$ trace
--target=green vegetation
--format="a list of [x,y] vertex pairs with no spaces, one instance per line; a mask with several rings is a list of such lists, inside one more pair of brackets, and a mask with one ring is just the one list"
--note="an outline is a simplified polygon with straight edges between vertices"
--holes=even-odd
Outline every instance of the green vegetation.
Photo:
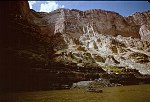
[[103,62],[104,64],[105,60],[103,57],[97,55],[97,56],[94,57],[97,62]]
[[149,57],[146,55],[141,53],[135,52],[137,53],[133,53],[129,55],[129,59],[130,58],[134,59],[137,63],[145,63],[149,62]]
[[95,68],[99,65],[96,63],[90,63],[86,62],[88,63],[84,63],[84,67],[89,68]]
[[75,63],[79,62],[80,58],[79,60],[79,55],[76,53],[71,53],[69,54],[71,58],[71,61]]
[[110,50],[111,49],[113,53],[118,53],[117,47],[115,46],[110,46]]
[[130,58],[139,57],[144,58],[149,56],[146,55],[141,53],[135,52],[137,53],[133,53],[129,55]]
[[118,49],[119,53],[123,53],[127,51],[123,48],[122,47],[118,47]]
[[120,73],[122,73],[122,69],[117,66],[101,66],[101,68],[110,70],[111,71],[114,73],[122,74]]
[[83,62],[86,63],[95,63],[95,61],[92,57],[90,53],[84,53]]
[[0,102],[149,102],[150,100],[150,85],[135,85],[131,86],[125,86],[113,87],[109,87],[99,88],[103,90],[103,93],[99,93],[85,92],[85,90],[83,89],[79,89],[61,90],[44,91],[28,92],[8,93],[1,93],[0,96]]
[[80,46],[76,49],[79,51],[84,51],[85,53],[85,50],[86,52],[85,47]]
[[126,47],[124,43],[118,41],[113,39],[112,42],[113,45],[117,46]]
[[109,66],[107,67],[111,69],[109,70],[111,70],[115,73],[117,73],[121,74],[122,69],[118,68],[120,67],[114,66]]
[[73,59],[77,59],[78,58],[74,55],[76,54],[70,53],[70,57]]

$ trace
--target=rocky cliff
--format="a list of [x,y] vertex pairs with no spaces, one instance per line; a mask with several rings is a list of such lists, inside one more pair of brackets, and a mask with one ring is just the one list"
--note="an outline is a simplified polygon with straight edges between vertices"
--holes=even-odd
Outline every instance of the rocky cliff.
[[[52,30],[54,35],[61,34],[64,39],[64,41],[68,47],[66,50],[66,48],[60,49],[67,51],[65,52],[55,49],[56,51],[66,53],[66,55],[59,56],[58,58],[54,58],[54,60],[61,60],[60,56],[64,62],[69,60],[79,65],[81,64],[85,64],[85,62],[90,63],[96,63],[100,65],[98,66],[118,66],[127,67],[135,69],[138,69],[141,73],[145,74],[149,74],[150,72],[149,67],[150,69],[150,63],[149,59],[150,55],[149,51],[150,47],[149,38],[150,34],[149,30],[150,24],[150,11],[146,11],[142,13],[137,13],[130,15],[132,16],[124,17],[122,16],[117,13],[111,11],[107,11],[95,9],[91,10],[83,11],[72,9],[73,10],[65,9],[59,9],[43,16],[42,20],[46,21],[49,25],[53,25],[53,26]],[[95,56],[99,58],[102,60],[99,63],[95,58]],[[70,53],[76,57],[70,59]],[[86,62],[86,53],[88,53],[88,59]]]
[[52,61],[52,58],[57,55],[54,54],[55,50],[60,50],[63,48],[68,48],[64,40],[64,35],[58,33],[54,35],[53,29],[51,25],[50,26],[46,20],[40,19],[47,13],[38,13],[33,10],[30,10],[29,7],[28,2],[24,1],[3,1],[0,5],[2,8],[0,13],[2,15],[0,19],[2,23],[1,24],[0,43],[1,47],[0,56],[0,90],[3,91],[26,90],[37,90],[58,89],[65,88],[66,83],[70,88],[71,83],[83,80],[88,80],[98,78],[98,74],[99,72],[103,73],[103,70],[95,67],[92,70],[89,66],[86,70],[83,70],[83,67],[78,67],[73,64],[67,65],[60,62],[56,62]]
[[[141,75],[144,74],[150,74],[150,44],[149,40],[150,36],[150,11],[146,11],[142,13],[136,13],[128,17],[124,17],[114,12],[95,9],[91,10],[83,11],[72,9],[73,10],[65,9],[60,9],[53,11],[49,13],[41,12],[37,12],[30,9],[27,1],[4,1],[0,4],[1,10],[1,32],[0,39],[1,43],[0,64],[0,70],[1,90],[17,90],[48,89],[59,88],[66,84],[70,85],[74,82],[82,80],[88,80],[98,78],[105,73],[106,74],[126,75],[131,74],[137,78],[143,78]],[[148,78],[150,77],[146,76],[145,75],[144,80]]]
[[[68,9],[59,9],[47,14],[45,14],[45,15],[42,19],[46,21],[51,25],[53,25],[54,28],[53,29],[54,33],[60,32],[58,33],[64,33],[73,37],[79,38],[82,34],[86,32],[85,29],[86,31],[87,26],[92,26],[95,32],[99,33],[100,34],[117,36],[115,35],[123,35],[121,36],[140,38],[149,34],[149,27],[150,11],[146,11],[142,13],[136,13],[130,16],[126,17],[124,17],[120,15],[117,13],[110,11],[106,11],[98,9],[94,9],[85,11],[81,11],[73,9],[72,10]],[[141,30],[143,29],[144,31]]]

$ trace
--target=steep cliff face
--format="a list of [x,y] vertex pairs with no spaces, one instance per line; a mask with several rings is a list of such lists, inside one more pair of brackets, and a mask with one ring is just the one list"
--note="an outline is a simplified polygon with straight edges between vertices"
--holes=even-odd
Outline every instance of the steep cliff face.
[[[96,63],[100,66],[117,66],[128,67],[134,69],[138,69],[141,73],[146,74],[150,74],[149,70],[150,66],[149,59],[150,56],[149,51],[150,47],[149,40],[149,35],[150,37],[149,30],[150,25],[149,23],[150,15],[149,13],[150,11],[146,11],[142,13],[136,13],[130,16],[126,17],[124,17],[115,12],[100,10],[93,9],[93,10],[82,11],[73,9],[74,10],[64,9],[59,9],[45,15],[42,19],[48,22],[50,24],[48,25],[53,25],[52,31],[54,32],[54,35],[59,33],[63,35],[64,39],[64,43],[69,46],[68,47],[67,49],[61,49],[64,51],[56,50],[57,53],[63,52],[67,54],[66,55],[62,55],[57,58],[54,58],[54,61],[73,62],[80,66],[84,66],[86,62],[87,63]],[[99,56],[99,57],[101,61],[100,62],[96,61],[95,56]],[[131,57],[135,52],[135,54],[139,53],[135,58]],[[126,59],[122,60],[123,56]],[[85,54],[88,53],[88,55]]]
[[150,11],[148,11],[150,10],[146,11],[142,13],[137,12],[132,15],[125,18],[126,20],[132,24],[133,24],[133,21],[136,25],[140,25],[139,33],[141,37],[142,41],[143,40],[149,41],[150,36],[149,38],[150,32],[150,25],[149,27],[150,23]]
[[[91,69],[94,71],[90,72],[88,68],[86,71],[80,69],[84,69],[81,67],[77,69],[77,67],[72,65],[65,65],[60,62],[56,63],[52,61],[52,58],[57,55],[54,55],[54,52],[60,50],[64,48],[67,49],[68,47],[65,40],[67,37],[60,33],[55,34],[51,27],[52,25],[48,25],[50,24],[41,18],[47,14],[43,13],[37,13],[33,10],[30,10],[27,1],[5,1],[0,4],[2,8],[0,12],[2,15],[0,19],[2,23],[1,22],[1,27],[0,32],[1,30],[0,41],[1,48],[0,55],[0,90],[3,91],[26,90],[36,90],[56,89],[60,89],[63,87],[60,85],[70,85],[74,82],[82,80],[88,80],[91,78],[98,78],[97,74],[99,69]],[[103,72],[102,68],[99,72]]]
[[[105,67],[106,66],[110,66],[127,67],[131,69],[136,69],[140,71],[140,73],[145,74],[150,74],[150,55],[149,51],[150,47],[150,43],[147,41],[142,41],[139,39],[138,38],[124,37],[120,35],[119,35],[115,37],[107,35],[108,36],[104,35],[98,33],[93,30],[92,25],[91,27],[87,27],[87,32],[80,36],[79,40],[73,40],[73,42],[69,44],[67,49],[63,49],[62,51],[58,50],[55,54],[60,53],[60,56],[62,56],[62,60],[61,58],[57,56],[54,60],[55,61],[72,62],[77,64],[77,66],[84,66],[87,64],[93,64],[93,65],[97,64],[97,66]],[[55,60],[58,59],[60,60]]]
[[30,12],[29,6],[27,2],[23,1],[17,2],[19,1],[15,1],[11,2],[13,1],[9,1],[7,2],[3,1],[1,4],[1,7],[4,9],[0,12],[3,12],[5,15],[6,17],[6,15],[11,16],[19,16],[16,14],[20,14],[20,17],[23,17],[25,20],[26,18],[27,17],[29,12]]
[[[29,9],[29,6],[27,1],[2,1],[0,5],[1,9],[0,14],[1,12],[0,22],[1,20],[0,39],[1,50],[0,53],[0,84],[1,82],[0,89],[1,91],[6,90],[12,91],[15,90],[23,90],[42,89],[46,89],[49,87],[47,83],[49,83],[51,79],[53,84],[53,77],[56,78],[55,76],[56,75],[44,70],[44,68],[46,69],[49,62],[49,60],[48,60],[51,55],[52,51],[53,51],[50,46],[50,39],[45,33],[49,32],[49,29],[43,30],[46,27],[43,27],[45,23],[42,23],[45,21],[40,20],[39,16],[32,10]],[[39,20],[40,24],[44,24],[42,26],[37,23],[36,23],[31,19]]]
[[[54,33],[60,32],[61,33],[65,33],[72,36],[73,37],[79,38],[85,31],[87,27],[88,26],[92,26],[94,30],[100,34],[109,35],[114,35],[112,36],[120,35],[129,37],[130,36],[138,38],[143,37],[143,33],[140,31],[144,28],[141,26],[147,26],[146,29],[150,29],[148,28],[147,27],[148,25],[149,27],[149,11],[142,13],[136,13],[131,16],[125,17],[122,16],[117,13],[109,11],[100,10],[96,9],[84,11],[74,10],[76,9],[71,10],[67,9],[58,9],[46,15],[42,19],[46,20],[50,25],[54,25],[55,28],[53,28]],[[147,36],[147,31],[143,30],[145,31],[144,34],[146,33]]]

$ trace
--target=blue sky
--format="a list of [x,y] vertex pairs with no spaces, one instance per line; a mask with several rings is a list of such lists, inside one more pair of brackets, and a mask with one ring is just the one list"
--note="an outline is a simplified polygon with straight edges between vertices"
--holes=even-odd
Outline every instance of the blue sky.
[[150,10],[150,3],[146,1],[29,1],[30,8],[34,9],[35,11],[44,12],[50,12],[59,8],[77,9],[81,10],[85,11],[83,10],[94,9],[101,9],[105,10],[118,12],[120,14],[124,16],[127,16],[132,14],[136,12],[142,12],[148,10]]

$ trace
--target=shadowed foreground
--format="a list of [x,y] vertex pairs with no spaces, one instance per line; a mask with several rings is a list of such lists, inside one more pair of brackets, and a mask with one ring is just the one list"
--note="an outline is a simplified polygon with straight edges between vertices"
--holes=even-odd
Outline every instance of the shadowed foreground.
[[97,93],[85,92],[84,89],[80,89],[62,90],[42,91],[31,92],[27,92],[9,93],[1,93],[0,98],[0,102],[150,102],[150,85],[136,85],[132,86],[108,87],[103,88],[103,93]]

